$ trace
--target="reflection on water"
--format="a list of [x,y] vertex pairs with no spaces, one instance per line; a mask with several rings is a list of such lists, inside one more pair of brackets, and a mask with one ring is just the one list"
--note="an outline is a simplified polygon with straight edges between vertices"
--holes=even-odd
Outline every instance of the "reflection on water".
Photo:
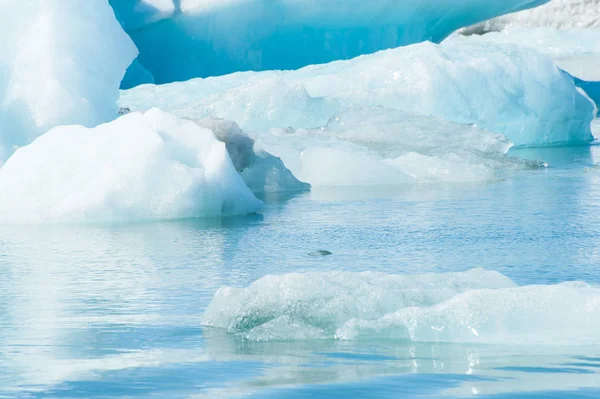
[[[600,382],[596,368],[600,363],[589,362],[590,354],[600,352],[600,348],[584,347],[557,348],[553,347],[492,346],[455,344],[438,344],[384,341],[355,342],[335,341],[275,342],[255,342],[238,340],[217,330],[204,329],[207,352],[211,358],[232,361],[257,361],[274,365],[265,371],[261,376],[237,385],[235,395],[242,396],[251,393],[255,396],[275,397],[268,393],[257,392],[265,389],[285,387],[289,390],[305,385],[352,383],[356,381],[364,381],[364,387],[372,392],[381,388],[369,380],[408,374],[419,374],[425,377],[414,377],[429,383],[424,386],[417,383],[409,391],[388,393],[392,398],[400,393],[420,395],[440,392],[445,396],[464,396],[475,392],[488,395],[514,390],[527,391],[578,389],[584,387],[600,388]],[[587,363],[573,366],[574,359],[588,359]],[[297,397],[288,391],[280,397]],[[324,388],[324,391],[336,391],[336,386]],[[440,374],[449,375],[441,378],[439,383],[434,382]],[[217,395],[213,389],[205,395]],[[230,387],[226,389],[230,394],[235,391]],[[406,378],[400,378],[404,383],[410,381]]]
[[[395,397],[439,394],[450,396],[495,395],[513,391],[533,392],[580,389],[576,395],[600,396],[600,348],[543,348],[415,344],[409,342],[331,341],[257,343],[238,340],[219,331],[200,328],[201,314],[217,289],[223,285],[244,286],[266,274],[310,270],[376,270],[391,273],[462,271],[478,266],[500,271],[520,284],[549,283],[578,279],[600,285],[600,171],[583,169],[598,163],[599,147],[564,150],[519,150],[519,155],[548,161],[548,169],[525,171],[498,182],[468,185],[316,190],[308,194],[267,197],[263,213],[242,218],[205,221],[193,220],[108,226],[0,226],[0,397],[149,397],[215,397],[252,395],[262,397],[348,397],[349,392]],[[332,257],[312,257],[306,254],[321,249],[332,251]]]

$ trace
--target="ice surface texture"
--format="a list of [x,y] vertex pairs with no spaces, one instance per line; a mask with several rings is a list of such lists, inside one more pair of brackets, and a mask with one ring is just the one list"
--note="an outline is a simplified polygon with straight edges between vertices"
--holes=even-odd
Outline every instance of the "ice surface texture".
[[90,127],[113,119],[117,112],[118,87],[126,70],[137,54],[135,46],[116,20],[113,11],[105,0],[23,0],[0,2],[0,23],[3,33],[0,42],[0,166],[17,147],[25,145],[54,126],[69,124],[80,124]]
[[508,43],[533,48],[551,57],[557,65],[571,74],[583,80],[600,81],[600,28],[590,29],[557,29],[549,27],[531,27],[525,28],[516,26],[506,28],[499,32],[490,32],[483,35],[471,35],[467,36],[458,34],[450,36],[446,41],[451,42],[455,41],[503,44]]
[[505,171],[539,166],[533,163],[507,158],[504,154],[512,145],[503,136],[487,132],[468,125],[461,125],[440,119],[377,107],[350,108],[339,113],[320,129],[274,129],[257,137],[257,145],[279,156],[298,178],[315,186],[368,185],[390,185],[420,182],[459,182],[492,180]]
[[113,222],[194,217],[217,217],[250,213],[259,210],[262,203],[255,198],[234,167],[223,142],[219,141],[211,131],[191,121],[182,120],[153,108],[144,114],[132,113],[106,124],[91,129],[80,126],[64,126],[55,128],[38,138],[32,144],[18,149],[0,170],[0,221],[12,223],[69,222]]
[[478,34],[491,31],[499,31],[505,28],[517,26],[526,27],[547,27],[563,29],[580,28],[600,28],[600,0],[552,0],[546,4],[534,9],[522,11],[499,17],[476,25],[465,29],[465,33],[476,33]]
[[401,0],[338,0],[332,1],[278,0],[110,0],[118,17],[140,50],[140,62],[154,77],[157,83],[187,80],[191,78],[221,75],[238,71],[252,70],[295,69],[308,65],[350,58],[384,49],[428,40],[440,41],[455,30],[505,13],[542,4],[548,0],[434,0],[405,1]]
[[467,36],[456,34],[447,39],[446,43],[470,42],[483,43],[506,44],[508,43],[535,49],[551,57],[556,64],[572,76],[576,85],[582,89],[596,104],[600,106],[600,28],[592,29],[571,29],[561,30],[545,27],[533,28],[510,27],[498,32],[490,32],[483,35],[473,35]]
[[496,272],[478,269],[465,272],[415,275],[394,275],[370,272],[359,273],[341,272],[292,273],[279,276],[267,275],[246,288],[223,287],[216,293],[203,318],[203,325],[224,329],[242,338],[255,340],[349,339],[402,339],[425,342],[460,342],[502,344],[516,344],[583,345],[600,343],[600,288],[581,283],[566,283],[549,286],[528,286],[518,287],[508,278]]
[[314,128],[324,126],[329,119],[349,106],[380,107],[439,117],[459,123],[472,123],[491,132],[502,134],[517,145],[539,145],[588,142],[591,138],[590,127],[595,105],[577,89],[572,79],[545,56],[531,49],[484,43],[453,43],[439,45],[425,43],[383,51],[349,60],[308,67],[295,71],[250,72],[158,86],[146,85],[122,93],[121,105],[141,110],[155,105],[181,116],[196,118],[215,116],[236,121],[246,130],[260,131],[270,128]]

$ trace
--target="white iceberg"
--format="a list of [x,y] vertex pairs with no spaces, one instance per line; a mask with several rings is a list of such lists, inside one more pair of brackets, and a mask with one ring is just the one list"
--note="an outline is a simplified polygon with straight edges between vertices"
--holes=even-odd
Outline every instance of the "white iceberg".
[[144,114],[132,113],[106,124],[91,129],[80,126],[63,126],[55,128],[35,140],[32,144],[18,149],[0,170],[0,221],[5,223],[84,222],[104,223],[200,217],[218,217],[251,213],[261,209],[261,203],[248,188],[234,167],[224,143],[218,140],[211,130],[201,127],[192,121],[183,120],[153,108]]
[[243,129],[253,132],[274,128],[313,128],[324,126],[330,118],[350,106],[382,107],[442,118],[459,123],[474,124],[491,132],[503,134],[516,145],[544,145],[564,143],[583,143],[591,141],[590,125],[594,115],[594,103],[575,86],[572,78],[554,65],[551,59],[534,50],[507,45],[451,42],[440,45],[425,43],[383,51],[349,60],[307,67],[294,71],[249,72],[158,86],[144,85],[122,93],[120,104],[140,111],[155,105],[183,117],[195,118],[218,117],[236,121]]
[[436,273],[417,275],[398,275],[370,272],[359,273],[335,272],[292,273],[279,276],[267,275],[245,288],[226,287],[219,289],[202,317],[205,326],[223,329],[241,338],[252,340],[359,339],[396,339],[420,342],[461,342],[495,344],[596,345],[600,344],[600,288],[583,283],[566,283],[555,285],[517,286],[508,278],[496,272],[477,269],[461,273]]
[[509,12],[543,4],[548,0],[479,0],[441,1],[425,0],[414,1],[362,0],[326,1],[285,0],[110,0],[117,16],[140,50],[139,62],[155,77],[157,83],[187,80],[191,78],[213,76],[247,70],[295,69],[308,65],[350,58],[384,49],[430,40],[438,42],[457,29]]
[[8,158],[16,148],[27,144],[39,135],[56,126],[70,124],[79,124],[90,127],[115,119],[117,111],[118,88],[127,68],[137,55],[136,47],[115,19],[113,11],[105,0],[24,0],[20,1],[2,1],[0,5],[0,22],[3,34],[0,44],[0,164]]

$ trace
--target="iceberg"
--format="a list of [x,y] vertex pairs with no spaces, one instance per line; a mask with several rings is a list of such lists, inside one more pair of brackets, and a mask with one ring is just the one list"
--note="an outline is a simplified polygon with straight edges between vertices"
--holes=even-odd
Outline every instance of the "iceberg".
[[483,129],[506,136],[515,145],[528,146],[567,143],[585,143],[591,140],[590,125],[594,115],[594,103],[577,88],[570,76],[555,66],[551,59],[532,49],[500,44],[451,42],[442,44],[422,43],[322,65],[309,66],[295,71],[248,72],[163,85],[144,85],[121,93],[120,105],[140,111],[155,105],[182,117],[194,118],[217,117],[232,120],[251,133],[272,128],[316,128],[324,126],[333,116],[349,107],[380,107],[440,118],[463,124],[474,124]]
[[584,283],[573,282],[554,285],[517,286],[513,281],[499,273],[482,269],[474,269],[466,272],[401,275],[371,272],[320,272],[267,275],[245,288],[224,287],[218,290],[203,316],[203,324],[208,327],[219,328],[244,339],[260,341],[279,340],[333,339],[390,339],[420,342],[460,342],[493,344],[596,345],[600,343],[600,288]]
[[202,217],[220,217],[257,212],[261,207],[261,203],[248,188],[232,162],[225,144],[217,139],[211,130],[201,127],[193,121],[183,120],[156,109],[152,109],[144,113],[130,113],[111,122],[91,128],[76,125],[57,127],[42,135],[29,145],[19,148],[0,170],[0,220],[4,223],[42,223],[49,222],[72,223],[106,223]]
[[0,165],[19,147],[26,145],[39,135],[56,126],[71,124],[79,124],[90,127],[114,119],[117,114],[118,88],[127,68],[137,55],[136,47],[115,19],[113,11],[105,0],[24,0],[16,2],[4,0],[0,6],[0,22],[4,36],[0,42]]
[[308,65],[346,59],[386,49],[428,40],[439,42],[455,30],[499,15],[540,5],[549,0],[505,0],[492,2],[484,0],[437,1],[427,0],[412,1],[360,0],[328,1],[282,0],[110,0],[119,20],[140,50],[139,62],[154,76],[157,83],[184,81],[191,78],[222,75],[239,71],[258,70],[295,69]]

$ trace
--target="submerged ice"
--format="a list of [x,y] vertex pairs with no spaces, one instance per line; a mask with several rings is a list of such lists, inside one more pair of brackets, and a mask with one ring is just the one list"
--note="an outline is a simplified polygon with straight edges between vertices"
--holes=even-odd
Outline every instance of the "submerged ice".
[[257,0],[237,0],[217,1],[193,0],[109,0],[117,16],[140,50],[139,62],[150,72],[157,83],[181,81],[196,77],[214,76],[245,70],[295,69],[308,65],[350,58],[380,50],[429,40],[438,42],[457,29],[509,12],[543,4],[548,0],[512,0],[492,1],[478,0],[442,1],[422,0],[416,1],[360,0],[332,1],[283,0],[279,1]]
[[246,288],[223,287],[217,292],[204,314],[203,325],[223,329],[230,333],[249,340],[359,339],[400,339],[421,342],[460,342],[498,344],[598,345],[600,341],[597,333],[600,329],[600,288],[583,283],[566,283],[554,285],[519,286],[499,273],[482,269],[474,269],[467,272],[413,275],[392,275],[383,273],[319,272],[264,276]]

